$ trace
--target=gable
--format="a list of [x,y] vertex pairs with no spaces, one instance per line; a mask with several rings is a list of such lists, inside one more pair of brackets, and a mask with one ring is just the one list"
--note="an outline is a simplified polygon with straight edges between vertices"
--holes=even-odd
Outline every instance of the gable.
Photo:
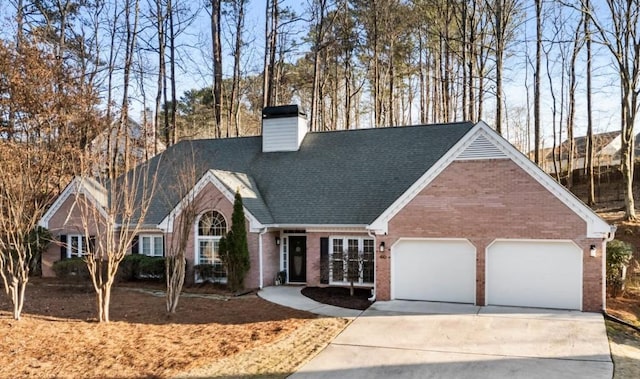
[[82,196],[88,200],[87,204],[93,205],[104,218],[108,218],[107,214],[104,208],[107,202],[107,196],[106,191],[102,185],[93,179],[83,178],[74,178],[57,198],[38,222],[39,226],[49,229],[60,227],[59,223],[62,221],[59,214],[69,214],[76,202],[76,196]]
[[[237,189],[243,194],[252,193],[245,187],[248,182],[248,178],[239,174],[233,175],[235,173],[217,173],[213,170],[209,170],[202,177],[186,195],[169,213],[158,225],[159,228],[167,232],[174,231],[174,222],[179,218],[182,211],[187,204],[191,201],[198,203],[202,199],[204,194],[211,192],[211,188],[214,188],[232,205],[235,199],[235,193],[222,182],[217,176],[232,178],[227,180],[234,184],[238,184]],[[250,227],[250,231],[255,232],[260,230],[263,226],[253,214],[245,206],[244,211]],[[245,184],[235,178],[238,176],[245,179]],[[205,204],[199,204],[199,206],[207,206],[206,201]]]
[[403,237],[421,237],[444,238],[455,236],[476,239],[514,238],[521,239],[573,239],[582,237],[586,230],[586,222],[513,161],[509,159],[484,160],[455,160],[440,174],[402,208],[389,222],[389,231],[395,234],[401,233]]
[[[455,161],[465,161],[487,159],[509,159],[547,191],[579,217],[586,222],[586,235],[590,238],[606,238],[611,231],[611,227],[589,208],[565,188],[555,181],[540,168],[494,131],[486,124],[481,121],[453,147],[400,197],[375,220],[367,227],[378,233],[388,233],[388,222],[450,165]],[[483,146],[488,152],[483,154],[479,151]]]

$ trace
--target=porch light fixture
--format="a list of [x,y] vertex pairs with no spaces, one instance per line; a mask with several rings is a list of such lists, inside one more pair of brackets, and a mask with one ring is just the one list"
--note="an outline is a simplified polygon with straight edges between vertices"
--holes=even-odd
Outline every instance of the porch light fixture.
[[384,252],[385,250],[385,242],[383,241],[381,242],[380,243],[379,248],[380,252]]
[[592,257],[596,257],[596,246],[594,245],[590,245],[590,256]]
[[280,244],[280,237],[276,236],[275,239],[275,243],[278,247]]

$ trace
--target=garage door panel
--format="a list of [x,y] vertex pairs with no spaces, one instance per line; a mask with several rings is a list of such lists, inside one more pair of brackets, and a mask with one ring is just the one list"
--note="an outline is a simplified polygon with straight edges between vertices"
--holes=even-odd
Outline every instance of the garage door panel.
[[571,242],[559,241],[496,241],[487,249],[486,272],[486,282],[487,304],[568,309],[581,309],[582,297],[582,254],[581,249]]
[[400,240],[393,248],[392,267],[392,290],[395,299],[435,301],[469,303],[475,303],[475,278],[476,256],[475,247],[465,240]]

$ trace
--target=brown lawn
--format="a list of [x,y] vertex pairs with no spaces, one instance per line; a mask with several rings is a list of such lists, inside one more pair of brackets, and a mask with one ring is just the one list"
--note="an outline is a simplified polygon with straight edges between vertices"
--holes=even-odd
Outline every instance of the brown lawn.
[[[0,378],[28,377],[32,378],[123,377],[129,378],[144,377],[165,378],[205,369],[200,376],[211,376],[226,372],[230,375],[238,374],[265,375],[269,377],[284,377],[326,344],[346,325],[346,321],[338,319],[320,319],[309,313],[282,307],[265,301],[252,294],[221,299],[220,291],[198,289],[199,297],[182,296],[176,315],[168,317],[165,311],[164,298],[147,292],[114,287],[111,311],[112,323],[102,324],[95,322],[94,295],[90,287],[67,285],[45,280],[34,280],[27,289],[23,320],[15,321],[10,316],[10,305],[5,295],[0,297]],[[294,346],[299,341],[308,341],[294,359],[289,359],[291,351],[287,346]],[[217,298],[207,298],[206,292],[218,292]],[[206,374],[206,368],[216,366],[215,370]],[[252,365],[247,365],[249,356],[253,357]]]

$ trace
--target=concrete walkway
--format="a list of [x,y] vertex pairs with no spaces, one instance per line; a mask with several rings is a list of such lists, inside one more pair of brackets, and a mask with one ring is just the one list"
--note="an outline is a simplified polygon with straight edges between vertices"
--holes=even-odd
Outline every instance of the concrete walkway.
[[265,299],[287,306],[329,316],[355,318],[353,322],[321,352],[289,378],[295,379],[364,378],[370,379],[383,378],[580,378],[611,379],[613,371],[607,335],[602,314],[508,307],[480,307],[471,305],[407,301],[376,302],[363,313],[320,304],[301,295],[300,287],[267,287],[258,294]]
[[258,292],[258,296],[268,301],[284,306],[325,316],[353,319],[361,315],[364,311],[343,308],[324,304],[317,302],[301,294],[302,286],[272,286],[264,288]]

